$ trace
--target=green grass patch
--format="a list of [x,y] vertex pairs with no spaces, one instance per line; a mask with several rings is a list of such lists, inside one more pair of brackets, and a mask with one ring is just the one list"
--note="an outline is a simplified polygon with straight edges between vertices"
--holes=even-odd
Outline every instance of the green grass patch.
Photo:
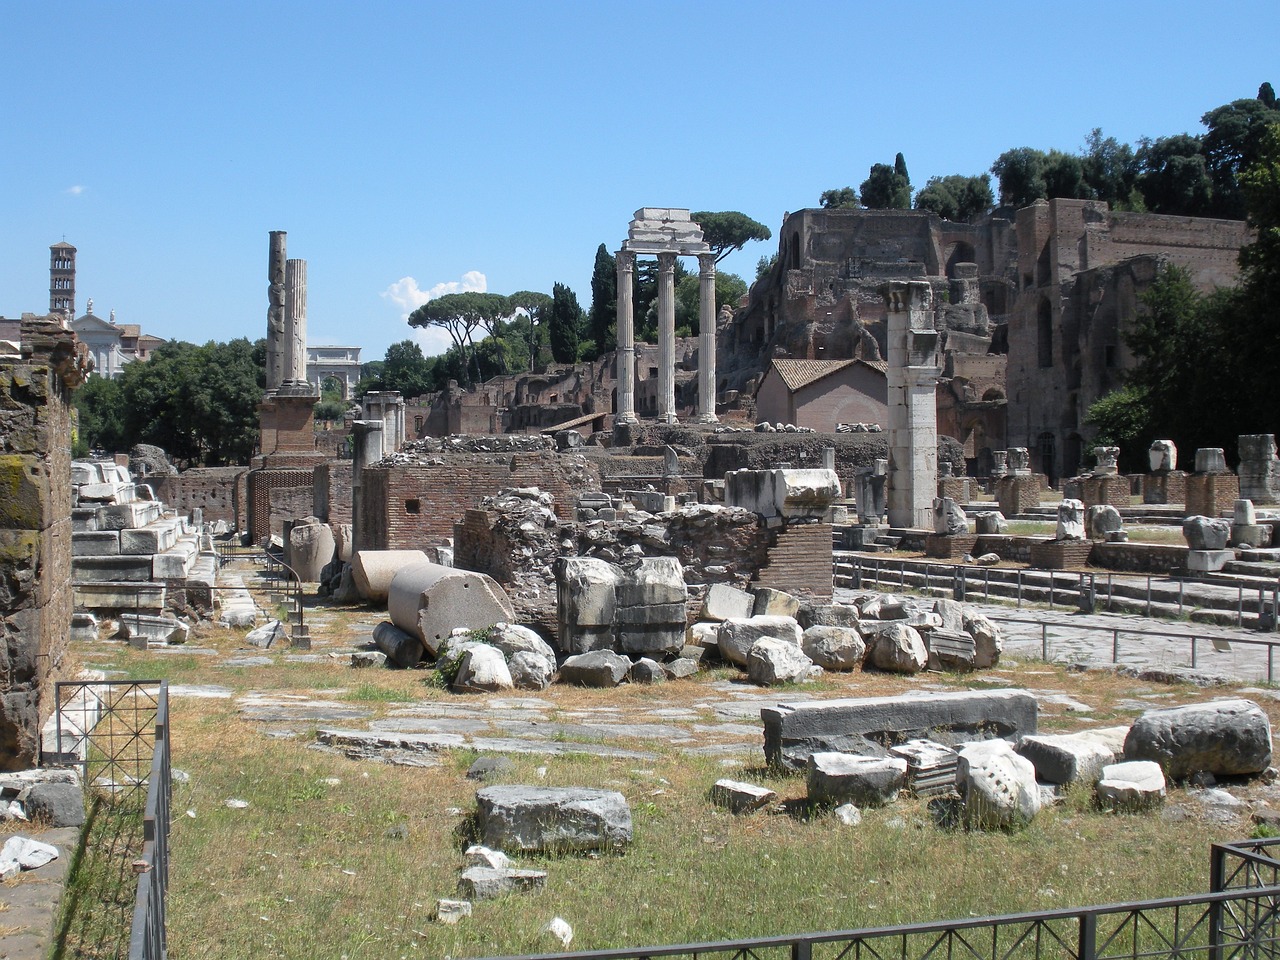
[[341,697],[346,700],[369,702],[411,702],[417,698],[404,691],[372,683],[363,682],[347,690]]

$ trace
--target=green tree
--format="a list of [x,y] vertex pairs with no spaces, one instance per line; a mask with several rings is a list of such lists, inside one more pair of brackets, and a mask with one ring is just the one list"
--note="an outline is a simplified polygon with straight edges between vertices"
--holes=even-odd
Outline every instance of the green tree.
[[1240,189],[1239,178],[1242,171],[1260,158],[1263,140],[1269,127],[1280,122],[1280,110],[1258,98],[1245,98],[1226,104],[1204,114],[1201,120],[1207,129],[1202,141],[1208,172],[1213,184],[1212,215],[1232,219],[1243,219],[1246,214],[1245,199]]
[[1126,144],[1122,144],[1113,137],[1104,138],[1100,128],[1094,128],[1086,139],[1082,162],[1084,179],[1094,198],[1107,201],[1116,209],[1133,209],[1141,199],[1135,197],[1135,189],[1138,172],[1137,158],[1132,148]]
[[1213,186],[1200,138],[1185,134],[1141,141],[1137,156],[1139,171],[1137,183],[1146,207],[1150,212],[1189,216],[1207,216],[1211,210]]
[[820,206],[825,209],[856,209],[861,205],[858,194],[852,187],[847,186],[843,188],[826,190],[820,196]]
[[389,345],[383,361],[379,389],[400,392],[404,398],[416,397],[439,390],[440,386],[436,379],[431,361],[425,357],[419,344],[408,339]]
[[700,211],[692,214],[690,218],[702,228],[704,241],[709,245],[717,263],[732,253],[743,248],[747,242],[766,241],[772,238],[768,227],[737,211],[724,211],[720,212]]
[[73,403],[78,413],[78,428],[73,449],[76,456],[85,456],[92,450],[102,450],[110,452],[126,452],[132,445],[125,442],[120,386],[117,380],[101,376],[93,376],[73,394]]
[[1094,195],[1086,181],[1084,165],[1080,157],[1057,150],[1050,150],[1046,156],[1042,175],[1045,183],[1045,195],[1047,199],[1059,198],[1076,199],[1092,199]]
[[484,329],[492,335],[501,321],[512,313],[507,297],[497,294],[472,292],[445,295],[429,301],[414,311],[407,320],[411,326],[443,329],[466,360],[465,380],[469,384],[481,375],[476,361],[474,336],[477,329]]
[[[1280,124],[1273,124],[1258,144],[1256,159],[1240,174],[1239,183],[1251,226],[1257,232],[1254,241],[1241,250],[1240,261],[1242,272],[1238,315],[1231,318],[1231,329],[1237,332],[1237,344],[1233,352],[1242,381],[1259,391],[1249,413],[1249,421],[1267,421],[1270,425],[1263,428],[1251,423],[1239,432],[1275,432],[1273,419],[1280,406],[1280,386],[1274,373],[1280,366],[1280,311],[1275,307],[1280,301]],[[1257,376],[1255,371],[1271,371],[1269,375]]]
[[614,349],[616,345],[617,292],[617,270],[616,259],[608,251],[606,245],[602,243],[597,249],[591,282],[592,301],[589,316],[589,334],[593,345],[592,358]]
[[975,176],[952,175],[931,178],[915,197],[915,208],[932,211],[944,219],[955,222],[973,222],[988,212],[994,201],[988,174]]
[[991,172],[996,176],[999,186],[1000,201],[1002,205],[1021,208],[1047,196],[1043,171],[1048,157],[1043,151],[1028,147],[1010,149],[1001,154],[992,165]]
[[759,280],[772,271],[777,262],[778,256],[776,252],[766,257],[762,256],[757,262],[755,280]]
[[512,322],[522,334],[527,351],[530,372],[539,364],[539,356],[541,348],[541,331],[545,325],[552,299],[548,294],[532,291],[519,291],[509,296],[508,301],[513,312],[524,317],[522,322],[518,317]]
[[584,315],[572,290],[564,284],[554,283],[548,321],[549,340],[553,358],[556,363],[576,363],[579,344],[579,331],[583,323]]
[[210,342],[201,347],[175,340],[160,346],[147,361],[127,365],[119,381],[124,444],[150,443],[163,447],[177,463],[208,466],[247,463],[257,445],[258,411],[265,380],[262,346],[241,338],[228,343]]
[[860,186],[861,201],[868,209],[911,209],[911,185],[903,155],[898,153],[892,166],[885,164],[873,164],[870,169],[869,176]]
[[[679,335],[697,335],[700,331],[700,279],[698,275],[689,273],[677,284],[675,293],[676,307],[675,325]],[[727,304],[732,309],[736,309],[738,302],[747,290],[747,284],[740,276],[727,272],[717,271],[715,278],[715,306],[713,314],[718,316],[720,308]]]

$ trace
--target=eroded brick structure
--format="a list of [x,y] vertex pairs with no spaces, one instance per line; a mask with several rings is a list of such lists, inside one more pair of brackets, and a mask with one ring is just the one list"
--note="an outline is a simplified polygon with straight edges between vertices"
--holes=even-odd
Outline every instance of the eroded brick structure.
[[37,764],[41,725],[54,709],[52,683],[57,678],[67,646],[72,609],[71,568],[71,438],[75,428],[70,396],[87,374],[83,350],[57,317],[24,316],[21,324],[22,357],[0,359],[0,648],[0,769],[22,769]]

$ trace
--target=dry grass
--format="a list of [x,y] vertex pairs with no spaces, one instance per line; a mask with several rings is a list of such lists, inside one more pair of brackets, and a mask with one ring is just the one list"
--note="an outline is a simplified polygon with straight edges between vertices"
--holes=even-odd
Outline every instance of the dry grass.
[[[539,930],[552,916],[563,916],[575,927],[574,949],[772,935],[1174,895],[1206,889],[1209,842],[1240,836],[1241,827],[1102,814],[1078,794],[1015,834],[973,834],[937,826],[924,803],[914,800],[867,812],[860,828],[845,828],[828,813],[806,808],[804,779],[763,769],[758,748],[736,770],[652,738],[609,742],[658,755],[644,762],[572,754],[553,757],[511,756],[514,767],[500,782],[607,787],[623,792],[632,807],[636,840],[623,855],[524,859],[523,864],[549,871],[545,892],[478,903],[473,916],[454,928],[431,922],[436,899],[455,895],[476,784],[463,776],[476,755],[468,751],[441,754],[437,767],[416,769],[353,761],[313,748],[312,723],[291,739],[274,739],[239,716],[235,700],[183,699],[171,703],[174,761],[192,780],[175,786],[169,921],[172,957],[464,957],[550,950]],[[342,662],[284,663],[257,669],[226,668],[210,657],[149,654],[114,645],[88,648],[86,660],[134,675],[227,685],[237,692],[300,693],[357,704],[381,717],[412,702],[460,704],[462,698],[425,684],[427,671],[353,671]],[[931,684],[952,688],[1004,685],[1063,691],[1092,708],[1089,725],[1128,722],[1136,711],[1121,702],[1171,692],[1104,673],[1073,674],[1053,665],[1030,662],[971,676],[931,675],[911,679],[869,672],[831,678],[815,689],[822,696],[884,696]],[[549,724],[585,711],[617,709],[619,722],[651,722],[655,706],[690,708],[728,696],[708,685],[735,674],[717,670],[709,680],[604,691],[556,687],[538,696],[553,703]],[[775,790],[784,804],[749,817],[734,817],[708,803],[708,790],[722,776],[753,780]],[[1043,731],[1077,729],[1087,720],[1049,704],[1040,713]],[[237,649],[242,635],[220,630],[192,640],[226,654]],[[333,611],[329,632],[341,637],[366,611]],[[1177,702],[1212,698],[1224,692],[1175,688]],[[661,720],[689,730],[711,717],[703,711],[697,721]],[[231,797],[249,802],[246,810],[225,807]]]

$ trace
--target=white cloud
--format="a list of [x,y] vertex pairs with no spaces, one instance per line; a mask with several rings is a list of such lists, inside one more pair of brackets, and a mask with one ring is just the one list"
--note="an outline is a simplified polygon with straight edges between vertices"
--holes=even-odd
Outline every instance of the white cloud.
[[426,290],[421,289],[416,279],[410,276],[404,277],[388,286],[380,295],[394,303],[402,310],[402,319],[406,320],[411,312],[431,300],[447,294],[466,292],[487,292],[487,277],[479,271],[467,271],[460,280],[440,282]]
[[65,190],[64,193],[71,196],[79,196],[85,193],[87,189],[84,185],[73,185]]
[[[423,291],[414,277],[407,276],[389,285],[380,295],[395,304],[401,310],[401,320],[405,322],[414,310],[431,300],[447,294],[466,292],[487,292],[487,278],[482,272],[472,270],[463,274],[460,280],[440,282]],[[408,335],[422,348],[424,355],[431,356],[443,353],[453,344],[446,332],[438,328],[427,328],[411,327]]]

